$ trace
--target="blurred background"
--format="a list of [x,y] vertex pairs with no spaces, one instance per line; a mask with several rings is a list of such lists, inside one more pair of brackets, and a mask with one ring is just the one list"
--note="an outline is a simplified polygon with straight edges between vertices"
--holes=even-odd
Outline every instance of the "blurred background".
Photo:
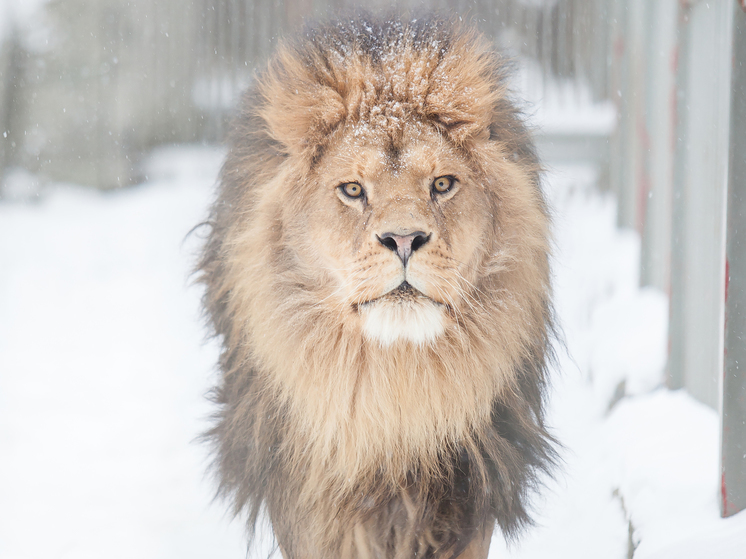
[[[281,37],[298,33],[303,22],[354,9],[362,3],[342,0],[130,0],[5,0],[0,69],[2,76],[0,125],[4,132],[1,161],[4,172],[19,167],[52,180],[62,180],[109,190],[142,181],[140,161],[154,146],[171,143],[197,142],[220,143],[227,120],[241,92],[250,84],[257,68],[261,68]],[[441,10],[474,22],[510,55],[524,55],[536,65],[535,93],[541,97],[545,77],[564,84],[564,96],[583,94],[595,101],[612,99],[612,34],[624,31],[611,23],[614,10],[621,11],[620,2],[543,1],[497,0],[489,2],[460,1],[400,2],[373,0],[363,5],[372,11],[393,6],[416,13],[429,9]]]
[[[337,0],[0,0],[0,457],[0,557],[100,557],[105,542],[118,541],[121,557],[235,556],[244,548],[239,522],[233,527],[210,502],[211,482],[200,478],[208,460],[204,449],[190,442],[206,426],[210,409],[202,397],[214,380],[217,345],[207,340],[199,315],[199,291],[187,282],[200,240],[185,234],[205,216],[223,153],[222,140],[236,103],[283,37],[293,38],[305,23],[361,7],[359,2]],[[570,443],[569,478],[545,505],[547,528],[521,547],[494,551],[526,558],[566,549],[568,557],[731,557],[741,557],[746,534],[746,458],[746,343],[746,68],[746,9],[742,0],[368,0],[363,8],[375,12],[390,9],[413,16],[432,10],[476,24],[515,65],[512,87],[531,127],[547,170],[546,188],[556,210],[558,309],[565,329],[567,352],[559,361],[565,377],[557,390],[566,397],[554,411],[559,436]],[[56,526],[47,546],[33,535],[42,527]],[[631,456],[666,466],[635,470]],[[70,502],[85,521],[61,520]],[[718,524],[715,515],[740,517],[740,524]],[[716,539],[733,545],[712,556]],[[579,548],[577,538],[597,533]],[[568,509],[580,520],[568,526]]]

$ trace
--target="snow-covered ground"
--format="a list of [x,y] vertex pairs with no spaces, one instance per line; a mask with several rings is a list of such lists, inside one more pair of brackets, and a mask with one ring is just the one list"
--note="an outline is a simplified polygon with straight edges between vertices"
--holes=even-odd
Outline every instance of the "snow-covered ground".
[[[199,287],[190,286],[189,274],[200,241],[199,233],[186,233],[205,216],[222,154],[204,147],[163,149],[150,161],[148,183],[125,191],[103,194],[63,184],[48,188],[35,203],[0,203],[0,559],[136,559],[245,558],[246,545],[239,522],[232,522],[220,503],[212,503],[213,481],[206,476],[206,449],[194,440],[207,427],[210,407],[203,397],[215,379],[216,344],[206,340],[199,314]],[[595,177],[587,167],[554,168],[547,180],[554,207],[557,250],[555,266],[557,305],[568,350],[560,350],[549,419],[565,446],[563,469],[536,500],[537,525],[510,547],[495,537],[490,557],[623,559],[633,553],[637,559],[743,559],[746,555],[746,513],[724,521],[718,517],[718,425],[716,413],[682,393],[662,389],[668,303],[661,293],[637,288],[639,241],[633,233],[615,230],[615,200],[594,190]],[[270,548],[266,542],[250,555],[261,559]]]

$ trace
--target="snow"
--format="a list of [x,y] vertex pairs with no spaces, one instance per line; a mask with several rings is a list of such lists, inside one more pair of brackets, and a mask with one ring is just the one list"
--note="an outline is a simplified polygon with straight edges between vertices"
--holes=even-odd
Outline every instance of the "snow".
[[[199,311],[200,288],[189,283],[201,232],[187,233],[204,218],[223,153],[204,147],[175,147],[157,151],[146,168],[146,184],[106,195],[70,185],[37,185],[29,202],[0,202],[0,556],[4,559],[69,558],[246,558],[246,544],[240,521],[232,521],[220,502],[213,503],[214,481],[205,473],[209,459],[196,437],[206,429],[211,408],[203,396],[216,379],[217,346],[206,338]],[[590,166],[554,168],[548,177],[550,197],[555,210],[557,307],[567,344],[559,353],[548,420],[564,445],[562,469],[535,500],[537,525],[509,546],[496,534],[490,553],[491,558],[627,558],[632,544],[637,559],[743,559],[746,547],[746,512],[723,521],[718,514],[718,420],[716,412],[683,393],[662,388],[666,349],[667,300],[662,293],[637,287],[640,241],[632,232],[615,229],[615,199],[594,189],[596,178]],[[266,528],[250,557],[264,558],[272,548]],[[21,174],[15,177],[21,191],[35,179]]]
[[[203,448],[192,441],[205,427],[210,410],[203,397],[213,379],[217,348],[206,341],[199,318],[198,292],[187,284],[197,237],[184,238],[189,229],[203,218],[222,154],[200,149],[161,154],[151,183],[114,194],[100,194],[65,184],[52,187],[36,205],[0,204],[0,484],[0,558],[84,558],[243,557],[244,544],[240,526],[229,522],[221,507],[210,505],[213,489],[204,474],[207,462]],[[171,175],[159,174],[164,165],[174,170]]]

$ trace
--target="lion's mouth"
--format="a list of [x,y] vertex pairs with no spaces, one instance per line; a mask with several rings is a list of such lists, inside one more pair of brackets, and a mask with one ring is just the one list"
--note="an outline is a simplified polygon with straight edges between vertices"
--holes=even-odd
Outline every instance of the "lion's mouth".
[[429,297],[414,287],[405,280],[400,285],[388,292],[376,298],[357,304],[356,307],[364,307],[379,302],[402,303],[411,302],[424,299],[442,307],[441,303]]

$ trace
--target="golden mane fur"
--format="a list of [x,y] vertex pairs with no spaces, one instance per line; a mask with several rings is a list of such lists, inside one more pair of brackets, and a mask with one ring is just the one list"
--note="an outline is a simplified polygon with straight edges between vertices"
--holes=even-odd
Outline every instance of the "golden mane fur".
[[[475,31],[438,19],[403,21],[358,17],[305,32],[297,42],[283,45],[247,96],[233,124],[218,197],[210,216],[211,231],[200,266],[205,308],[222,343],[222,381],[214,396],[220,408],[215,427],[208,435],[214,446],[222,493],[232,499],[237,513],[247,509],[250,529],[264,506],[283,554],[287,559],[453,557],[491,533],[495,521],[510,536],[529,521],[525,501],[538,473],[553,461],[552,440],[544,426],[542,405],[552,329],[548,256],[548,217],[539,185],[539,167],[529,135],[505,88],[505,63]],[[431,187],[436,177],[446,177],[453,187],[442,194]],[[359,184],[365,195],[351,196],[342,190],[347,183]],[[408,262],[397,245],[413,238]]]

